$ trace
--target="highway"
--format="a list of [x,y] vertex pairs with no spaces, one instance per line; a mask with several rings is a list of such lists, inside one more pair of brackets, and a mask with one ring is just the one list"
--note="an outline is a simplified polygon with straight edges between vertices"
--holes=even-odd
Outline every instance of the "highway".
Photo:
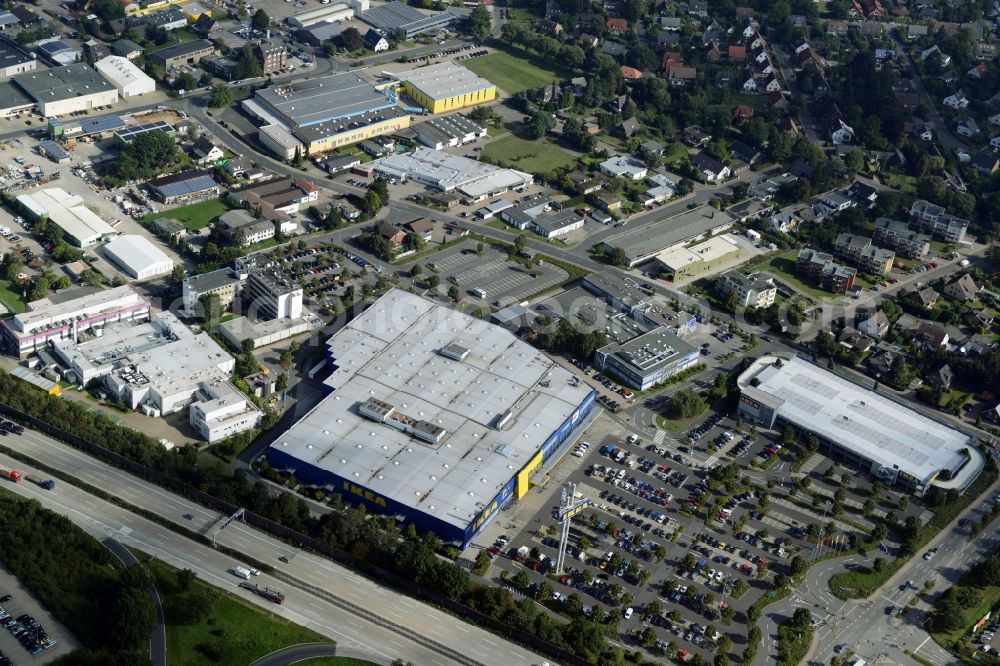
[[[217,543],[275,567],[275,576],[263,574],[254,580],[260,585],[280,589],[286,596],[285,604],[279,607],[238,587],[238,581],[228,570],[243,563],[64,482],[51,492],[29,483],[6,486],[21,495],[39,500],[45,507],[64,515],[99,540],[109,537],[153,555],[173,566],[192,569],[202,580],[222,588],[338,642],[343,649],[378,663],[387,663],[397,658],[423,665],[481,664],[485,666],[541,663],[541,659],[521,647],[416,600],[379,585],[328,560],[296,549],[236,521],[219,534]],[[210,537],[215,526],[225,517],[106,464],[30,429],[15,439],[6,439],[5,444],[93,485],[113,493],[123,501]],[[0,464],[30,473],[45,474],[0,454]],[[362,607],[368,615],[355,612],[350,605]],[[278,560],[282,555],[291,560],[287,564]],[[450,647],[460,646],[460,654]]]

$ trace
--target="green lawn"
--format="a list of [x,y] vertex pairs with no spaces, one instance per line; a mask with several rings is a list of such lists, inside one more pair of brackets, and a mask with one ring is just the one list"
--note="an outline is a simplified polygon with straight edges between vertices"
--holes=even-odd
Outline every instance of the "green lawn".
[[515,47],[505,46],[503,51],[498,51],[484,56],[463,61],[462,65],[496,85],[510,96],[523,90],[541,88],[564,76],[565,72],[558,72],[540,58]]
[[896,189],[904,193],[915,195],[916,193],[916,183],[917,179],[915,177],[892,173],[887,176],[886,183],[889,187]]
[[322,658],[308,659],[300,662],[296,662],[297,666],[376,666],[371,662],[351,658],[341,657],[328,657]]
[[932,632],[931,634],[935,641],[944,646],[949,646],[962,637],[969,628],[973,625],[1000,601],[1000,587],[987,586],[987,587],[977,590],[980,594],[980,603],[976,606],[965,610],[965,618],[961,625],[958,629],[948,632]]
[[[167,623],[167,649],[171,666],[207,666],[211,664],[244,666],[273,651],[297,644],[315,642],[333,642],[325,637],[290,622],[249,603],[241,598],[196,579],[186,593],[179,588],[177,577],[178,570],[141,552],[136,552],[136,556],[145,563],[161,596]],[[202,621],[190,623],[192,616],[190,609],[198,605],[193,601],[206,595],[212,600],[211,610]],[[319,663],[355,665],[364,663],[350,660],[329,661]],[[236,578],[232,586],[236,590]]]
[[571,166],[576,162],[571,154],[545,140],[529,141],[510,135],[489,143],[483,147],[482,155],[489,161],[530,173],[546,173],[558,168]]
[[231,209],[222,199],[216,198],[145,216],[144,221],[150,222],[162,218],[174,218],[181,222],[185,228],[192,231],[201,229],[207,226],[216,218]]
[[25,311],[25,305],[21,300],[20,295],[13,291],[7,281],[0,281],[0,302],[12,313],[21,313]]

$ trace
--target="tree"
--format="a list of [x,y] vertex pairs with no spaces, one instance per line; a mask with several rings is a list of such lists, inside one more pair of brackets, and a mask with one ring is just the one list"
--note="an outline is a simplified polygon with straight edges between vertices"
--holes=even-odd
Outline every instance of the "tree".
[[196,314],[201,320],[204,323],[218,320],[221,315],[221,303],[219,295],[214,293],[200,295],[198,300],[199,310]]
[[212,87],[209,102],[208,104],[210,108],[222,108],[232,106],[234,99],[230,90],[225,84],[219,84]]
[[528,116],[527,123],[529,138],[540,139],[546,136],[548,132],[555,128],[556,121],[553,115],[549,112],[542,109],[535,109]]
[[251,27],[254,29],[262,32],[267,30],[270,26],[270,18],[266,12],[262,9],[258,9],[253,16],[251,20]]
[[453,285],[451,285],[448,290],[448,295],[452,300],[457,302],[459,299],[459,291],[457,287]]
[[363,202],[363,208],[366,214],[370,217],[375,216],[380,210],[383,204],[382,200],[377,192],[373,190],[368,190],[365,195]]
[[102,20],[109,21],[124,18],[125,14],[125,6],[116,0],[95,0],[90,7],[91,11]]
[[181,592],[185,592],[189,590],[195,579],[196,581],[197,575],[191,569],[181,569],[176,576],[177,587]]
[[120,590],[113,597],[113,601],[106,620],[113,629],[116,643],[122,646],[136,647],[148,640],[156,619],[156,614],[152,601],[144,589],[130,586]]
[[176,161],[178,154],[178,149],[173,137],[162,131],[157,130],[139,136],[123,151],[114,166],[116,175],[123,181],[138,180],[147,180],[153,178],[160,170]]
[[277,378],[275,384],[275,390],[280,393],[285,391],[288,387],[288,373],[281,373]]
[[413,251],[419,251],[425,248],[426,242],[423,237],[423,236],[415,232],[409,232],[406,237],[406,243]]
[[480,43],[484,42],[492,32],[492,19],[490,11],[483,4],[477,4],[471,13],[469,17],[470,28],[472,33]]
[[686,419],[691,418],[700,414],[707,408],[707,403],[703,397],[692,389],[688,388],[676,393],[672,396],[664,414],[669,418],[676,419]]
[[261,77],[263,73],[261,65],[250,44],[245,44],[240,51],[236,61],[236,66],[234,70],[234,76],[238,79],[248,79]]
[[339,36],[339,42],[342,48],[350,52],[360,51],[364,45],[363,38],[357,28],[349,27],[341,32]]
[[439,286],[440,282],[440,277],[436,274],[431,274],[427,280],[428,287],[431,289],[435,289]]
[[410,270],[410,278],[415,279],[422,273],[423,267],[419,264],[414,264]]

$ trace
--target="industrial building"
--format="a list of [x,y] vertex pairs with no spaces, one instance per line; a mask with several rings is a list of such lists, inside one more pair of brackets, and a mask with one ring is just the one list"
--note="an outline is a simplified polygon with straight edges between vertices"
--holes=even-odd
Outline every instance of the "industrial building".
[[358,18],[385,34],[390,35],[402,35],[404,39],[409,40],[419,35],[433,33],[441,30],[466,17],[467,12],[460,11],[466,8],[452,7],[446,7],[444,11],[428,14],[424,14],[412,7],[398,0],[394,0],[359,13]]
[[415,138],[423,145],[435,150],[471,143],[487,134],[486,128],[460,114],[453,115],[436,118],[430,118],[425,121],[415,124],[412,128]]
[[214,178],[211,170],[204,170],[189,170],[161,177],[148,182],[147,185],[157,199],[167,204],[216,196],[220,193],[220,185]]
[[273,238],[276,232],[274,224],[268,219],[256,218],[243,209],[234,209],[223,214],[216,220],[216,227],[230,244],[240,247],[246,247]]
[[493,101],[496,97],[496,86],[468,69],[448,61],[391,74],[403,82],[403,90],[418,104],[434,114],[444,113]]
[[115,265],[132,278],[142,280],[171,273],[174,265],[174,261],[143,235],[121,235],[111,241],[104,246],[103,251]]
[[544,463],[559,456],[582,429],[596,393],[568,371],[508,331],[408,292],[392,289],[327,341],[328,361],[334,370],[323,384],[329,394],[269,447],[267,455],[272,468],[291,472],[306,485],[338,491],[348,501],[364,504],[371,511],[391,516],[464,549],[510,500],[524,497]]
[[307,318],[291,319],[271,319],[263,320],[246,317],[238,317],[219,324],[219,333],[226,342],[233,350],[238,352],[242,349],[243,341],[248,339],[252,341],[256,350],[309,331],[315,327]]
[[367,10],[369,5],[368,0],[351,0],[351,2],[341,2],[329,4],[316,9],[308,10],[286,18],[286,22],[293,28],[306,28],[319,23],[335,23],[353,18],[355,14]]
[[691,246],[676,246],[656,255],[655,264],[663,276],[676,280],[696,276],[738,259],[742,255],[737,240],[727,234],[723,234]]
[[78,63],[45,70],[28,72],[14,76],[13,81],[30,98],[36,103],[39,114],[45,117],[61,116],[114,104],[118,101],[118,90],[87,64]]
[[630,230],[603,242],[604,248],[609,251],[617,247],[624,251],[630,268],[652,259],[657,255],[672,248],[685,245],[692,242],[729,229],[733,224],[733,219],[728,215],[710,206],[705,205],[659,221],[654,224]]
[[15,200],[32,221],[47,219],[62,229],[68,242],[80,248],[86,248],[113,237],[120,233],[98,215],[86,207],[81,196],[68,193],[61,188],[54,187],[37,190],[29,194],[18,195]]
[[373,162],[373,173],[389,180],[403,180],[410,179],[445,192],[458,192],[469,202],[480,201],[491,196],[531,185],[533,181],[532,175],[515,170],[497,167],[472,159],[426,148],[418,148],[411,152],[389,156]]
[[156,88],[155,81],[127,58],[113,55],[103,58],[95,63],[96,70],[115,87],[122,98],[126,98],[154,92]]
[[245,280],[246,276],[236,272],[231,268],[223,268],[211,272],[187,277],[182,284],[182,295],[183,307],[186,313],[193,316],[197,311],[200,298],[205,295],[216,294],[219,298],[219,304],[222,311],[228,309],[239,293]]
[[758,359],[739,376],[738,385],[741,392],[739,411],[743,417],[769,428],[793,427],[802,438],[813,435],[819,438],[822,447],[834,455],[861,467],[889,485],[896,485],[921,496],[933,485],[964,491],[986,466],[971,436],[923,415],[883,395],[861,387],[831,372],[797,357],[787,358],[765,356]]
[[7,78],[22,73],[34,71],[37,69],[37,59],[20,47],[16,42],[4,38],[0,38],[0,78]]
[[262,413],[229,383],[229,375],[235,367],[235,359],[206,332],[196,334],[183,324],[168,310],[143,323],[119,322],[105,326],[98,337],[56,339],[53,343],[53,350],[75,382],[83,386],[94,380],[102,381],[105,390],[115,399],[150,416],[162,416],[182,410],[185,406],[200,404],[200,410],[191,415],[191,422],[211,442],[256,426]]
[[165,133],[172,138],[176,138],[176,129],[164,121],[158,120],[151,123],[127,126],[113,131],[113,137],[118,144],[122,147],[129,145],[137,138],[142,135],[157,131]]
[[4,346],[7,353],[20,358],[45,347],[51,341],[63,338],[76,339],[79,334],[118,321],[140,321],[149,317],[150,303],[132,287],[128,285],[105,290],[100,290],[70,299],[58,300],[59,294],[28,303],[26,311],[1,321]]
[[243,108],[262,123],[258,138],[268,149],[289,160],[297,150],[303,155],[313,155],[409,127],[411,117],[395,106],[395,101],[376,89],[374,85],[351,72],[344,72],[325,77],[301,80],[258,90],[253,98],[242,101]]
[[201,39],[170,46],[147,54],[147,58],[152,62],[160,65],[167,70],[180,66],[196,64],[206,57],[214,55],[215,46],[207,40]]
[[26,95],[22,89],[10,81],[0,81],[0,117],[11,117],[34,109],[36,105],[35,101]]

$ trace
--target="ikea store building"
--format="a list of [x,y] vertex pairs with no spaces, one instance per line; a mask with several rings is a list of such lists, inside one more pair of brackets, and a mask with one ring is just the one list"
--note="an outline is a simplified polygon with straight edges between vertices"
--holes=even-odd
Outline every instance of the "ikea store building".
[[461,548],[467,547],[507,502],[523,497],[530,488],[532,476],[577,437],[594,403],[596,392],[538,350],[499,327],[405,291],[391,290],[327,341],[328,361],[334,369],[324,383],[328,393],[321,402],[270,446],[267,459],[274,468],[293,472],[302,483],[341,494],[347,502],[362,503],[371,511],[394,516]]

